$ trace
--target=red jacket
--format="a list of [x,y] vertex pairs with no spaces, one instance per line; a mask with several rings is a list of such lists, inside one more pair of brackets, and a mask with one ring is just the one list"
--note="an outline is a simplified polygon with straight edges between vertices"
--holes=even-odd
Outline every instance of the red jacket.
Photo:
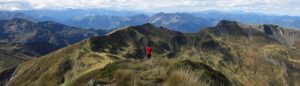
[[150,55],[152,51],[152,48],[147,46],[146,49],[146,55]]

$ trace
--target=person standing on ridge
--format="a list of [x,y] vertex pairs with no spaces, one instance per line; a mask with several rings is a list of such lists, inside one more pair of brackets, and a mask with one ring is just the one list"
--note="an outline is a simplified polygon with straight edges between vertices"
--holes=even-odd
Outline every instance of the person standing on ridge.
[[149,60],[151,58],[152,48],[148,46],[146,46],[146,55]]

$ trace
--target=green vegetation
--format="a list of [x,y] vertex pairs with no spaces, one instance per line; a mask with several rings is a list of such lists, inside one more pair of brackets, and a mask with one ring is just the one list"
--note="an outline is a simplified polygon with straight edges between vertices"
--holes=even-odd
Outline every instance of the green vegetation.
[[215,71],[208,66],[204,64],[191,62],[190,60],[186,60],[182,61],[174,59],[162,58],[164,59],[154,58],[156,59],[152,59],[145,61],[134,61],[127,60],[110,64],[109,64],[102,69],[97,72],[93,72],[96,74],[91,80],[94,79],[95,81],[95,85],[105,85],[128,86],[142,86],[146,85],[165,86],[187,86],[207,85],[205,86],[214,85],[222,85],[226,86],[231,85],[231,82],[221,73],[217,71]]
[[[23,63],[16,69],[14,77],[9,82],[8,86],[55,86],[59,85],[64,86],[108,85],[127,86],[197,86],[201,85],[208,86],[238,86],[242,85],[255,86],[278,85],[280,86],[287,85],[296,86],[300,84],[300,65],[299,61],[300,51],[297,46],[293,47],[280,42],[281,39],[278,39],[273,36],[267,35],[263,32],[264,27],[243,25],[235,23],[225,23],[229,21],[222,21],[226,24],[218,24],[218,26],[206,29],[198,33],[188,34],[172,31],[162,28],[157,28],[150,24],[146,24],[141,26],[127,27],[101,37],[93,37],[36,59]],[[148,44],[153,48],[152,59],[145,59],[144,47]],[[294,41],[298,42],[299,40]]]

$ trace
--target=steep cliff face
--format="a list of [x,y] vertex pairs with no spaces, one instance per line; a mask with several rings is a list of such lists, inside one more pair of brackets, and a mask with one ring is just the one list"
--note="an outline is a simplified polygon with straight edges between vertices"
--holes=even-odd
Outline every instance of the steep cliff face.
[[[88,84],[99,85],[119,85],[123,84],[129,85],[167,85],[171,86],[174,79],[179,80],[177,84],[192,83],[198,85],[202,84],[194,82],[205,81],[209,79],[212,83],[204,83],[210,85],[217,84],[231,85],[299,85],[300,65],[299,60],[300,52],[299,48],[291,47],[281,42],[281,41],[264,30],[264,27],[257,25],[247,25],[232,21],[227,21],[223,20],[216,27],[210,27],[200,32],[187,34],[156,27],[150,24],[146,24],[139,26],[132,26],[121,28],[105,35],[106,36],[93,37],[41,57],[21,64],[17,68],[8,84],[9,86],[42,85],[67,85],[65,86],[80,85],[84,86]],[[145,59],[144,50],[146,45],[152,46],[153,50],[152,59],[141,61],[136,61]],[[173,78],[173,77],[188,77],[197,81],[185,81],[181,78]],[[181,70],[187,67],[189,71]]]

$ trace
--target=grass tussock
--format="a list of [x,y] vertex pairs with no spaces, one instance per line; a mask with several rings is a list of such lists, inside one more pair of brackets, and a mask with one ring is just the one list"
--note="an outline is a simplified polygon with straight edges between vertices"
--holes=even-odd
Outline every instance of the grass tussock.
[[188,69],[181,69],[173,71],[171,73],[164,85],[165,86],[210,86],[210,82],[207,81],[209,80],[202,80],[201,78],[201,74],[202,76],[203,72],[195,72],[190,69],[186,68]]
[[[209,68],[209,66],[192,62],[190,60],[178,61],[172,61],[169,59],[163,60],[165,59],[161,59],[159,60],[136,61],[125,61],[113,63],[108,65],[98,73],[101,76],[96,79],[98,83],[96,84],[98,85],[102,85],[125,86],[216,86],[223,84],[221,83],[226,83],[230,84],[230,83],[225,76],[219,75],[220,73]],[[231,86],[229,85],[224,85],[227,86]],[[222,80],[225,79],[227,80]]]
[[116,83],[114,83],[115,85],[116,86],[137,86],[136,83],[137,85],[136,80],[137,82],[136,77],[134,73],[134,72],[135,71],[123,69],[121,70],[117,70],[114,75],[114,77],[112,81]]

